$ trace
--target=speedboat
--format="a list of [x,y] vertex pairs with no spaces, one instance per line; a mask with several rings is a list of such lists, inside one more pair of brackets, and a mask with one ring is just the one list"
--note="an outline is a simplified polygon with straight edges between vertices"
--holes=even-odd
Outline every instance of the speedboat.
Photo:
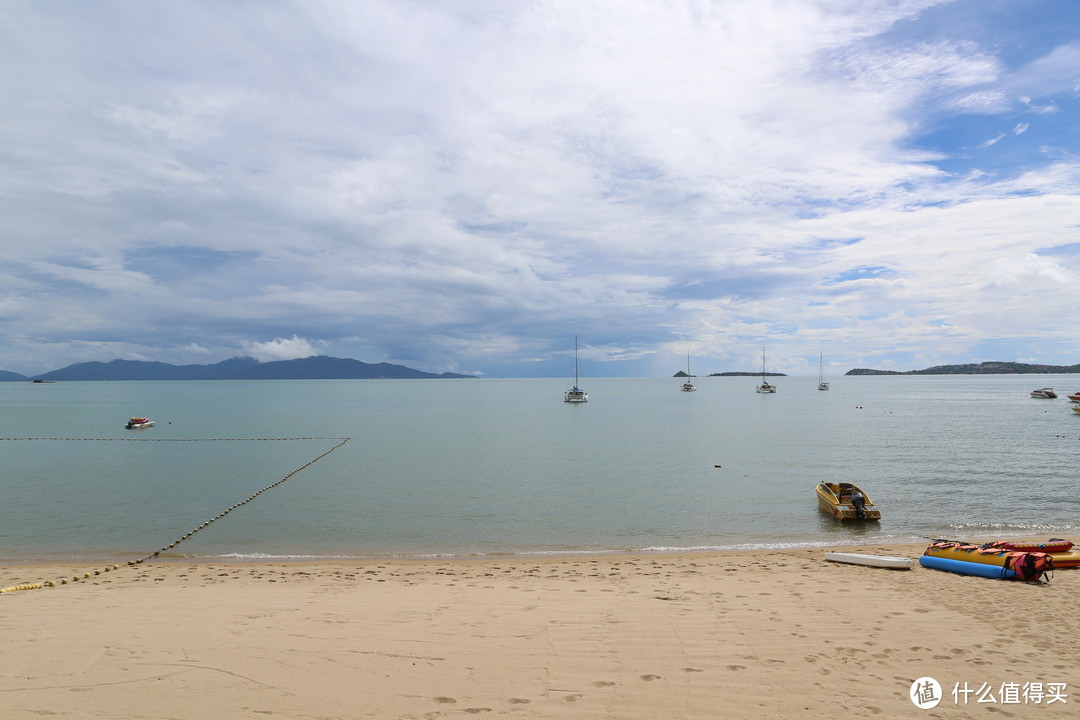
[[1030,392],[1031,398],[1055,399],[1058,397],[1052,388],[1047,387],[1034,390]]
[[820,509],[841,520],[880,520],[881,512],[861,489],[852,483],[840,482],[831,483],[827,482],[818,483],[816,491]]
[[144,417],[131,417],[124,427],[127,429],[136,429],[152,427],[155,425],[155,422]]
[[1068,395],[1067,396],[1068,399],[1074,402],[1080,403],[1080,391],[1077,391],[1076,393]]

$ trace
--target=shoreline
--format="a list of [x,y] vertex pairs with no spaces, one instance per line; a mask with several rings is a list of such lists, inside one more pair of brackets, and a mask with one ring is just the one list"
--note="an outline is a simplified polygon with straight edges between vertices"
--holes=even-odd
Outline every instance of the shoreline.
[[[589,548],[583,549],[476,551],[355,553],[297,553],[279,554],[263,553],[183,554],[164,548],[154,553],[135,553],[103,552],[89,555],[85,558],[58,557],[0,558],[0,569],[14,567],[64,567],[108,565],[128,566],[146,563],[241,564],[257,563],[390,562],[434,561],[445,562],[520,559],[571,559],[637,556],[655,556],[790,552],[801,550],[835,550],[841,546],[854,553],[869,547],[922,547],[945,536],[923,536],[871,537],[862,542],[849,535],[843,541],[818,539],[785,541],[781,540],[681,547],[670,546],[623,549],[615,548]],[[962,532],[964,542],[978,544],[1002,539],[1002,532]],[[1040,543],[1063,534],[1036,534],[1008,533],[1009,537],[1024,537]]]
[[[236,562],[149,561],[62,586],[0,595],[5,644],[0,650],[0,715],[18,720],[49,714],[70,717],[250,718],[253,713],[292,718],[444,718],[476,716],[585,720],[603,716],[625,719],[745,717],[762,718],[903,717],[919,712],[907,695],[915,679],[934,676],[943,687],[949,718],[985,717],[987,704],[955,704],[949,690],[959,683],[1067,683],[1080,663],[1074,598],[1080,587],[1080,571],[1060,570],[1047,585],[955,575],[928,569],[892,570],[826,562],[824,550],[918,556],[926,546],[878,544],[789,550],[607,555],[582,557]],[[1065,703],[994,705],[1015,715],[1062,719],[1072,714],[1070,697]],[[0,586],[22,580],[28,567],[0,566]],[[71,565],[34,565],[33,571],[71,571]],[[1037,603],[1045,617],[1030,614]]]

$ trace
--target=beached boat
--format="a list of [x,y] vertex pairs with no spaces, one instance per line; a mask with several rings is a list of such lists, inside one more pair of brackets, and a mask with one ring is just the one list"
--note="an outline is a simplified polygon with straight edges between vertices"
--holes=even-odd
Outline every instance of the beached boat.
[[125,429],[138,429],[151,427],[155,426],[155,422],[144,417],[131,417],[125,425]]
[[823,370],[823,360],[822,355],[819,351],[819,370],[818,387],[817,385],[819,391],[828,391],[830,388],[830,383],[824,381]]
[[1023,552],[989,545],[978,545],[957,541],[939,540],[929,545],[924,555],[974,563],[1004,566],[1009,555],[1015,552]]
[[1080,550],[1073,549],[1065,552],[1051,552],[1047,554],[1053,561],[1055,569],[1074,568],[1080,567]]
[[834,562],[861,565],[873,567],[896,569],[910,569],[914,564],[913,559],[902,557],[874,555],[868,554],[846,553],[825,551],[825,560]]
[[1031,391],[1030,395],[1032,398],[1051,399],[1055,399],[1058,397],[1052,388],[1046,387],[1048,388],[1042,388]]
[[920,560],[922,566],[964,574],[1007,579],[1015,579],[1033,581],[1039,579],[1043,573],[1054,569],[1054,561],[1048,553],[1011,550],[1000,548],[974,545],[956,541],[940,540],[929,545]]
[[697,387],[692,381],[693,376],[692,376],[690,368],[690,356],[688,351],[687,358],[687,376],[686,381],[681,384],[680,390],[684,392],[692,392],[696,391]]
[[1054,538],[1046,541],[994,541],[984,546],[1015,551],[1040,552],[1048,554],[1053,561],[1053,569],[1080,567],[1080,550],[1075,549],[1073,543],[1067,540]]
[[766,378],[765,350],[763,346],[762,357],[762,380],[761,384],[756,386],[756,392],[761,393],[776,393],[778,388],[774,385],[769,383]]
[[842,520],[880,520],[881,512],[861,489],[852,483],[840,482],[833,483],[823,482],[816,487],[816,494],[820,508],[835,518]]
[[584,390],[579,388],[578,363],[578,340],[575,336],[575,380],[573,388],[564,392],[564,402],[569,403],[584,403],[588,401],[588,393]]

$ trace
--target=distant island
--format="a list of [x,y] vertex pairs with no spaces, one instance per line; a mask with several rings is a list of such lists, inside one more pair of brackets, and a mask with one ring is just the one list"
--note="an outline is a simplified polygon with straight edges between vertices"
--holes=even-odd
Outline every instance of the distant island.
[[107,363],[99,362],[78,363],[40,375],[27,376],[7,371],[0,371],[0,381],[32,381],[37,382],[119,380],[258,380],[298,379],[416,379],[439,378],[464,379],[476,376],[448,373],[436,374],[416,370],[405,366],[386,363],[371,364],[356,360],[321,356],[312,356],[307,358],[261,363],[250,357],[240,357],[209,365],[175,365],[159,362],[116,360]]
[[[758,377],[762,376],[779,377],[786,377],[786,374],[769,372],[764,373],[758,372],[743,372],[733,372],[711,373],[707,377],[726,377],[730,376],[745,377]],[[697,377],[688,374],[684,371],[679,371],[672,376],[676,378],[682,378]]]
[[920,370],[902,371],[894,371],[858,368],[850,370],[844,374],[849,376],[866,375],[911,375],[1000,374],[1057,374],[1080,373],[1080,364],[1065,366],[993,361],[976,364],[942,365]]
[[786,377],[786,374],[773,372],[755,372],[733,371],[731,372],[712,373],[707,376],[710,377]]

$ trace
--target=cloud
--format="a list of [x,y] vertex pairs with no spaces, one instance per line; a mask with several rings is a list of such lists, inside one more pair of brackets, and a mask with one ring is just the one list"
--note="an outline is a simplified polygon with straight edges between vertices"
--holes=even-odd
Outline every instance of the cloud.
[[[1075,107],[1075,42],[1047,44],[1017,60],[1001,48],[1032,44],[1024,12],[976,13],[971,1],[875,0],[663,1],[494,3],[340,2],[227,5],[196,0],[180,6],[107,2],[54,14],[30,3],[11,7],[0,27],[0,90],[9,103],[0,128],[11,140],[0,154],[0,202],[7,241],[0,251],[0,368],[35,372],[119,352],[174,362],[201,362],[246,353],[267,361],[321,353],[459,372],[561,374],[575,334],[610,374],[674,373],[689,344],[719,365],[750,366],[765,340],[776,368],[798,367],[826,341],[861,359],[930,357],[943,336],[967,353],[1006,326],[1019,333],[1025,317],[988,318],[970,300],[998,307],[1003,284],[978,275],[1000,257],[1041,257],[1073,272],[1075,260],[1045,253],[1074,234],[1078,147],[1067,121]],[[1040,329],[1049,361],[1078,349],[1066,330]],[[1068,289],[1047,284],[1040,301],[1060,312],[1069,306]],[[1051,106],[1059,112],[1039,114],[1039,147],[1024,153],[1029,118]],[[831,282],[856,268],[884,268],[857,281]]]
[[321,354],[319,347],[323,343],[302,338],[295,335],[290,338],[278,338],[265,342],[246,342],[244,345],[247,355],[261,362],[268,362],[310,357]]

